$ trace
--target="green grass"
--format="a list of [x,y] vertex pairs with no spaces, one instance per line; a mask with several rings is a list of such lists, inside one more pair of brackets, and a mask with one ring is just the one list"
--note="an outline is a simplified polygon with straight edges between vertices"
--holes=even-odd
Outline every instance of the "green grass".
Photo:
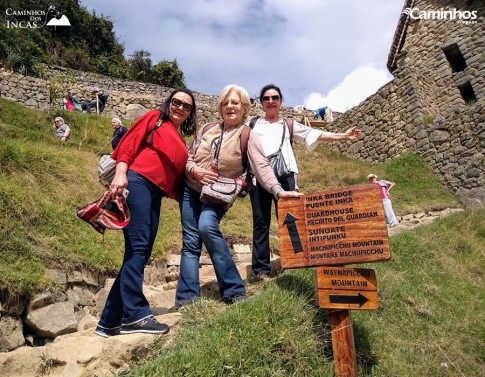
[[[378,311],[352,311],[360,376],[479,376],[485,374],[485,332],[483,275],[485,226],[483,210],[458,213],[423,227],[391,237],[392,261],[359,266],[376,269],[381,307]],[[73,143],[62,143],[53,138],[52,120],[57,113],[48,116],[47,112],[29,109],[14,102],[0,98],[0,277],[0,293],[28,295],[53,284],[45,275],[46,268],[69,270],[86,269],[113,274],[120,265],[123,252],[122,232],[108,231],[104,238],[76,216],[77,208],[98,198],[104,190],[97,180],[97,154],[110,139],[112,132],[109,119],[93,115],[59,112],[73,129]],[[212,300],[203,300],[188,307],[175,339],[169,345],[162,336],[151,350],[149,358],[140,361],[129,374],[133,376],[333,376],[332,352],[327,313],[315,307],[312,269],[288,271],[267,285],[248,284],[250,300],[228,307]],[[300,167],[299,185],[302,192],[319,191],[364,183],[369,172],[398,183],[392,193],[397,214],[459,206],[458,201],[419,157],[411,155],[401,156],[380,165],[355,161],[321,147],[309,154],[302,145],[295,145]],[[177,202],[165,200],[162,207],[162,219],[153,258],[164,258],[170,248],[180,248],[180,225]],[[249,198],[236,202],[220,225],[225,235],[249,242],[251,238],[251,216]],[[272,243],[277,248],[276,225],[273,221]]]
[[[101,272],[112,272],[118,270],[123,252],[122,232],[107,231],[104,238],[75,216],[77,208],[100,197],[104,190],[97,180],[98,152],[109,152],[112,129],[108,118],[59,110],[49,116],[47,111],[34,110],[5,99],[0,99],[0,210],[3,215],[0,219],[0,245],[2,252],[0,263],[0,290],[28,295],[51,284],[44,276],[44,268],[55,267],[69,270],[83,268]],[[299,186],[302,192],[319,191],[366,182],[367,173],[371,171],[398,183],[393,191],[396,213],[405,213],[410,209],[436,209],[459,206],[456,198],[441,184],[431,169],[416,156],[403,156],[383,164],[372,164],[352,160],[321,146],[310,154],[301,143],[295,146],[300,168]],[[162,205],[162,219],[154,251],[154,258],[165,258],[169,249],[180,249],[181,228],[177,202],[165,199]],[[225,236],[250,244],[252,235],[252,220],[249,198],[238,200],[222,221],[221,226]],[[53,118],[60,114],[72,128],[72,143],[63,143],[53,137]],[[272,247],[278,248],[277,224],[274,218],[271,233]]]
[[[358,266],[375,269],[378,282],[380,309],[376,311],[351,311],[357,353],[358,375],[371,377],[404,376],[422,377],[433,376],[481,376],[485,374],[485,313],[483,306],[485,295],[483,276],[485,256],[485,210],[457,213],[428,225],[391,237],[392,261]],[[315,308],[313,277],[311,268],[286,271],[274,281],[263,285],[249,285],[250,299],[230,307],[214,301],[202,300],[188,307],[174,342],[166,345],[164,337],[160,337],[149,356],[138,363],[127,375],[134,376],[333,376],[332,346],[326,310]]]

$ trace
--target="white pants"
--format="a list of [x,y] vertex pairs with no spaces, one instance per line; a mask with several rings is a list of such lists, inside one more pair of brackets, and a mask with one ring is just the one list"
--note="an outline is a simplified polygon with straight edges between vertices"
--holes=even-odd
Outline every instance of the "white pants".
[[387,222],[390,226],[394,226],[398,224],[398,222],[396,218],[392,207],[392,203],[390,199],[383,199],[383,204],[385,215]]
[[333,115],[332,111],[329,106],[325,111],[324,117],[323,121],[324,120],[328,122],[333,122]]

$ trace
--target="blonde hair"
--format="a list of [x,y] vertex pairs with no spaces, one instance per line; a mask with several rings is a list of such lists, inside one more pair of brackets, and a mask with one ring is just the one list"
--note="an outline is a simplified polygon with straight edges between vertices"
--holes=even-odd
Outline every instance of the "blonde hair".
[[120,119],[118,118],[112,118],[112,122],[115,122],[121,126],[123,126],[123,125]]
[[63,118],[61,117],[57,117],[54,119],[54,123],[55,122],[59,120],[63,122],[64,123],[65,123]]
[[246,89],[240,86],[234,84],[230,84],[225,87],[222,91],[219,96],[218,103],[219,112],[222,118],[223,115],[222,110],[222,105],[229,93],[233,91],[238,94],[241,100],[242,106],[243,104],[244,112],[242,122],[244,123],[247,119],[251,106],[250,97]]

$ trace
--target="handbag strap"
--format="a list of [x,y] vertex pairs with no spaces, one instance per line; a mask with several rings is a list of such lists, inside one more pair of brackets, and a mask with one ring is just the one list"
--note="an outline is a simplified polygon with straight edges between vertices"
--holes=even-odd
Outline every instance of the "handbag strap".
[[155,126],[150,133],[150,145],[153,145],[153,134],[162,124],[163,120],[161,115]]
[[281,143],[279,148],[279,152],[281,152],[281,151],[284,141],[286,129],[286,122],[284,119],[283,124],[283,133]]
[[212,167],[216,169],[217,171],[218,167],[218,159],[222,143],[224,133],[225,125],[224,127],[224,122],[222,122],[221,127],[221,136],[220,136],[218,144],[214,153],[214,158],[212,163]]

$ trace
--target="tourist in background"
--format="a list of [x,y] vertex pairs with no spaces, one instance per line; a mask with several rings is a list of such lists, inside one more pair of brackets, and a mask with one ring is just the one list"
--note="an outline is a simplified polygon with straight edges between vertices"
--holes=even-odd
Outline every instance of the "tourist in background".
[[369,174],[368,177],[369,183],[376,184],[379,186],[385,214],[387,223],[392,227],[399,225],[393,210],[392,203],[390,195],[390,191],[395,185],[395,183],[390,181],[384,180],[377,180],[377,175],[373,174]]
[[167,197],[179,200],[187,159],[187,147],[183,137],[194,133],[196,126],[196,109],[194,95],[187,89],[177,89],[171,93],[162,105],[160,111],[154,110],[143,115],[127,132],[112,155],[117,162],[115,175],[110,188],[112,195],[121,194],[128,190],[127,202],[131,212],[131,221],[123,231],[125,242],[125,251],[122,266],[109,293],[95,333],[104,337],[108,337],[119,334],[142,333],[167,333],[169,329],[168,325],[160,323],[154,318],[148,302],[143,293],[144,268],[150,258],[158,229],[162,198]]
[[314,119],[318,120],[319,119],[329,122],[333,122],[333,115],[332,110],[327,106],[323,106],[325,107],[318,108],[315,112],[315,114]]
[[95,88],[92,93],[95,97],[95,99],[91,101],[87,101],[82,104],[82,110],[87,110],[85,111],[89,114],[93,113],[92,112],[93,107],[98,115],[102,113],[103,112],[107,102],[109,95],[108,91],[99,88]]
[[56,130],[54,134],[55,138],[59,138],[63,141],[67,141],[68,142],[72,140],[70,138],[71,134],[71,130],[69,126],[67,125],[62,117],[56,117],[54,121],[54,125],[53,126]]
[[[287,166],[291,173],[287,178],[280,178],[279,182],[284,190],[297,190],[296,180],[298,169],[292,146],[292,138],[305,143],[309,151],[313,150],[323,141],[355,141],[363,134],[357,127],[352,127],[344,133],[335,133],[313,129],[291,119],[287,121],[280,114],[283,98],[280,88],[272,84],[263,87],[260,92],[260,99],[266,116],[251,120],[250,125],[253,125],[253,131],[259,136],[265,155],[269,156],[279,150],[281,144],[283,156]],[[257,180],[255,186],[250,192],[253,216],[253,242],[252,271],[255,276],[264,280],[268,279],[271,273],[269,231],[270,231],[272,202],[274,201],[277,214],[277,201],[273,200],[273,195]],[[283,140],[283,130],[285,126],[285,135]],[[292,124],[290,128],[288,121]]]
[[112,149],[116,149],[116,148],[119,143],[121,139],[126,133],[129,130],[125,127],[124,127],[120,119],[118,118],[113,118],[112,121],[113,133],[113,137],[111,141]]
[[205,131],[206,126],[202,127],[190,152],[186,170],[186,177],[180,204],[183,240],[180,274],[176,294],[176,307],[178,308],[200,298],[199,263],[203,242],[212,261],[223,301],[229,304],[246,299],[246,289],[220,228],[220,222],[227,211],[224,207],[205,203],[200,200],[201,186],[214,183],[218,175],[211,168],[216,147],[220,141],[218,163],[218,173],[231,178],[239,177],[245,171],[243,160],[247,158],[263,187],[275,198],[302,196],[296,192],[285,192],[276,179],[265,155],[258,137],[255,132],[247,132],[247,156],[242,156],[240,137],[246,127],[244,123],[247,118],[251,105],[249,95],[244,88],[234,85],[229,85],[222,90],[218,102],[218,109],[223,122]]
[[63,104],[64,110],[73,111],[81,111],[81,103],[77,98],[73,97],[70,91],[67,91],[63,99]]

